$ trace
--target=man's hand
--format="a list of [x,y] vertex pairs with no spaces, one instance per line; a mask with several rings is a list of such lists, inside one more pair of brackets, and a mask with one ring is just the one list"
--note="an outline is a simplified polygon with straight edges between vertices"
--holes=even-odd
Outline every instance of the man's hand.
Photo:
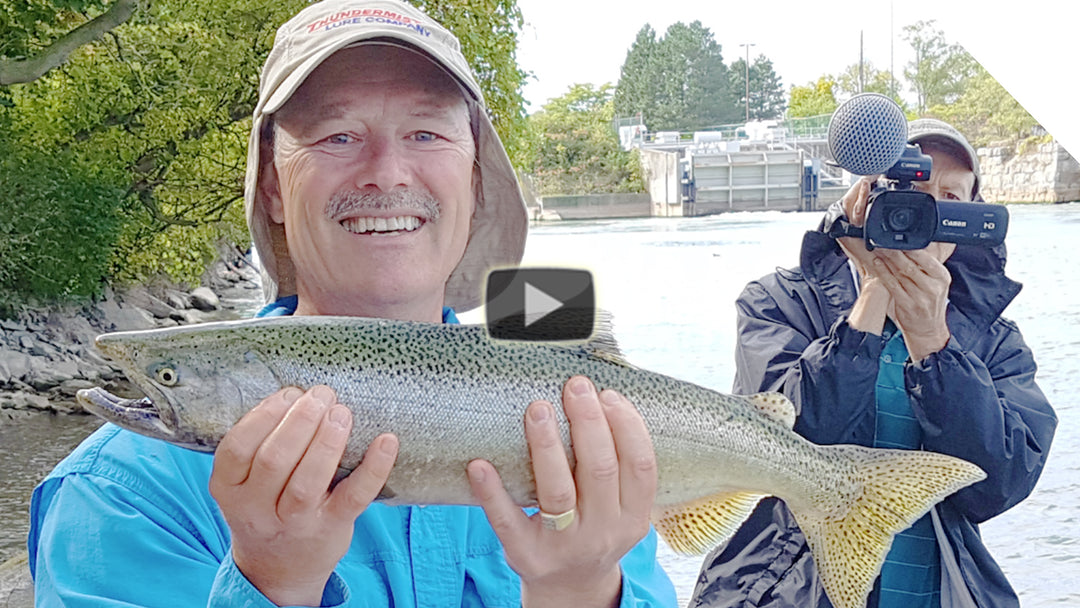
[[[874,264],[877,254],[867,250],[863,239],[852,237],[842,237],[837,239],[839,245],[854,265],[859,276],[860,284],[859,295],[848,318],[848,323],[853,329],[878,335],[882,333],[886,317],[890,313],[892,305],[891,295],[881,282],[879,277],[880,267]],[[867,176],[856,181],[842,199],[845,214],[852,226],[864,227],[866,218],[868,197],[876,176]]]
[[571,469],[551,404],[542,400],[531,403],[526,413],[525,428],[531,455],[539,505],[544,512],[557,515],[575,508],[577,514],[568,528],[558,531],[544,528],[539,512],[528,518],[506,492],[493,465],[478,459],[467,466],[471,486],[504,546],[508,563],[521,576],[523,605],[529,608],[540,606],[617,606],[621,593],[620,559],[647,534],[657,483],[657,465],[649,433],[635,407],[612,389],[598,393],[586,377],[570,378],[563,390],[563,407],[569,422],[576,465]]
[[[846,217],[852,226],[861,227],[865,226],[869,194],[877,178],[876,176],[865,176],[857,181],[841,199]],[[873,265],[874,253],[867,250],[863,239],[854,237],[842,237],[837,240],[847,256],[853,262],[860,277],[864,283],[873,277]]]
[[397,455],[398,441],[393,435],[378,436],[369,447],[361,465],[331,491],[329,486],[341,459],[352,424],[351,410],[337,403],[333,389],[318,385],[305,393],[296,387],[280,390],[247,413],[222,439],[215,456],[209,490],[219,505],[231,531],[233,559],[240,570],[268,599],[279,605],[319,606],[328,579],[350,545],[354,522],[384,486]]
[[903,333],[905,343],[912,361],[919,361],[945,347],[951,335],[946,322],[946,315],[951,275],[940,259],[940,250],[928,249],[908,251],[881,250],[874,263],[882,284],[891,296],[892,302],[891,316]]
[[[849,324],[855,329],[880,335],[886,316],[891,317],[903,333],[912,361],[918,361],[945,347],[950,335],[945,319],[951,276],[943,264],[955,249],[955,244],[933,242],[923,250],[903,251],[880,248],[868,252],[862,239],[845,237],[837,240],[860,274],[860,294],[849,317]],[[869,192],[876,177],[867,176],[859,180],[842,199],[846,215],[853,226],[865,226]]]

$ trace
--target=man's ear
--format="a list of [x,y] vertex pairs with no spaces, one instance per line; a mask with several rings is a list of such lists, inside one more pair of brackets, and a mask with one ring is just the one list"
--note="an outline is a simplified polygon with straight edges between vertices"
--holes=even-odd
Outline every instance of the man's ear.
[[[276,223],[283,224],[285,220],[283,204],[280,194],[280,187],[275,165],[273,161],[272,151],[270,151],[269,160],[263,163],[259,173],[258,190],[266,206],[266,211],[271,219]],[[265,158],[267,156],[259,155]]]

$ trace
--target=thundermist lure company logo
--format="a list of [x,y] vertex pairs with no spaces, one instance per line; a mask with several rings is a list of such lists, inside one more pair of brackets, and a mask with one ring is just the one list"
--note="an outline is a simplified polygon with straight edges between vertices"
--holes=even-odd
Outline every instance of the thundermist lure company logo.
[[318,20],[306,26],[307,32],[312,33],[316,31],[326,31],[340,27],[357,24],[376,24],[387,25],[405,28],[424,36],[430,36],[431,32],[423,23],[416,19],[405,16],[395,12],[378,9],[356,9],[348,11],[343,11]]

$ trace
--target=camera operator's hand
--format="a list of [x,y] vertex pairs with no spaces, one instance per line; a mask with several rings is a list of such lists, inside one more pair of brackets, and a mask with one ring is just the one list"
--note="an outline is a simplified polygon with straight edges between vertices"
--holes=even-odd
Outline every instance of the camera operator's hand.
[[[850,224],[856,227],[864,227],[866,218],[869,194],[878,176],[865,176],[858,180],[841,199],[845,214]],[[871,265],[874,258],[874,253],[867,250],[863,239],[854,237],[840,237],[837,241],[848,257],[854,264],[864,284],[868,278],[872,276],[873,270]]]
[[944,263],[954,249],[954,245],[942,243],[933,243],[925,249],[908,251],[875,249],[876,258],[873,263],[880,283],[888,292],[892,301],[889,314],[903,333],[905,343],[912,361],[919,361],[945,347],[951,335],[946,322],[946,313],[951,276]]
[[[878,249],[873,252],[867,250],[863,239],[854,237],[842,237],[836,240],[847,256],[852,261],[859,276],[860,282],[859,296],[848,318],[849,326],[856,330],[878,335],[882,333],[886,317],[891,312],[892,298],[889,292],[881,282],[878,275],[883,268],[874,264]],[[852,226],[861,227],[865,224],[869,194],[878,176],[866,176],[857,181],[842,198],[845,214]]]

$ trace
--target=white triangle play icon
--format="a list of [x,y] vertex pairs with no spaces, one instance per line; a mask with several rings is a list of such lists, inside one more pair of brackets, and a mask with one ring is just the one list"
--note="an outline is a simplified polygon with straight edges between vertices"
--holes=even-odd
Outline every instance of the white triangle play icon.
[[524,326],[527,327],[539,321],[556,310],[564,306],[564,302],[557,299],[541,290],[526,282],[524,287],[525,313],[525,319]]

